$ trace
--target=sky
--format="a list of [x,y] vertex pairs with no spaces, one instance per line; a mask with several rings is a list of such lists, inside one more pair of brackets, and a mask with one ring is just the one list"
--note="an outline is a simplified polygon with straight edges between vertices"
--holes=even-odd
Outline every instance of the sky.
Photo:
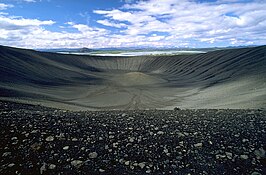
[[80,47],[95,48],[126,47],[175,47],[179,48],[188,47],[194,48],[209,47],[220,47],[246,45],[266,45],[266,0],[0,0],[0,45],[35,49],[40,48],[82,48]]

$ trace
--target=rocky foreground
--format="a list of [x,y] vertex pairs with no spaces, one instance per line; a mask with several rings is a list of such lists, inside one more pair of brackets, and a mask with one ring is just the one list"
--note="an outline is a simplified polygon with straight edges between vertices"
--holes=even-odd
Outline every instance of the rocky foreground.
[[0,106],[0,174],[120,174],[247,174],[258,175],[266,172],[266,160],[265,156],[266,144],[266,110],[207,110],[143,111],[112,111],[90,112],[72,112],[38,106],[26,105],[1,101]]

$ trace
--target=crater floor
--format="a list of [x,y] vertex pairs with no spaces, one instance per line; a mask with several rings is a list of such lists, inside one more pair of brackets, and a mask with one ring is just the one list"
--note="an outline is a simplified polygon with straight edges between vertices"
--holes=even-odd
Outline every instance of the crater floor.
[[150,75],[140,72],[127,72],[129,73],[124,73],[116,75],[112,80],[113,81],[117,84],[123,86],[131,86],[131,87],[147,85],[153,85],[160,84],[168,82],[162,78],[158,77],[155,76],[157,75]]

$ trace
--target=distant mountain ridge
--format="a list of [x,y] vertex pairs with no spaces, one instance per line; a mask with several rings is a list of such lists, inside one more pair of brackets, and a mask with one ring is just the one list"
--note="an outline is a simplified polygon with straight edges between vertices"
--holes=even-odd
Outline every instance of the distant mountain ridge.
[[93,49],[85,47],[81,48],[64,48],[46,49],[34,49],[38,51],[48,52],[61,53],[59,52],[76,53],[88,53],[100,51],[171,51],[205,51],[205,52],[218,50],[233,49],[241,48],[245,48],[258,47],[254,45],[249,45],[251,46],[237,46],[219,47],[201,48],[194,48],[184,47],[180,48],[174,47],[158,47],[160,48],[154,47],[118,47],[100,48],[95,48]]
[[91,49],[84,47],[82,48],[64,48],[48,49],[36,49],[36,51],[49,52],[54,52],[54,53],[58,52],[62,52],[75,53],[87,53],[96,51],[95,49]]

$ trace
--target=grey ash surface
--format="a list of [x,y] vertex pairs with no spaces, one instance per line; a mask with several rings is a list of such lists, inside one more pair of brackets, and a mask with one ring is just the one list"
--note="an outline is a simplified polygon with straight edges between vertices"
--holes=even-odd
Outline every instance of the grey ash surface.
[[266,172],[265,148],[266,144],[266,111],[260,110],[189,110],[167,111],[113,111],[91,112],[73,112],[35,106],[1,101],[0,106],[0,174],[129,174],[247,174],[262,174]]

